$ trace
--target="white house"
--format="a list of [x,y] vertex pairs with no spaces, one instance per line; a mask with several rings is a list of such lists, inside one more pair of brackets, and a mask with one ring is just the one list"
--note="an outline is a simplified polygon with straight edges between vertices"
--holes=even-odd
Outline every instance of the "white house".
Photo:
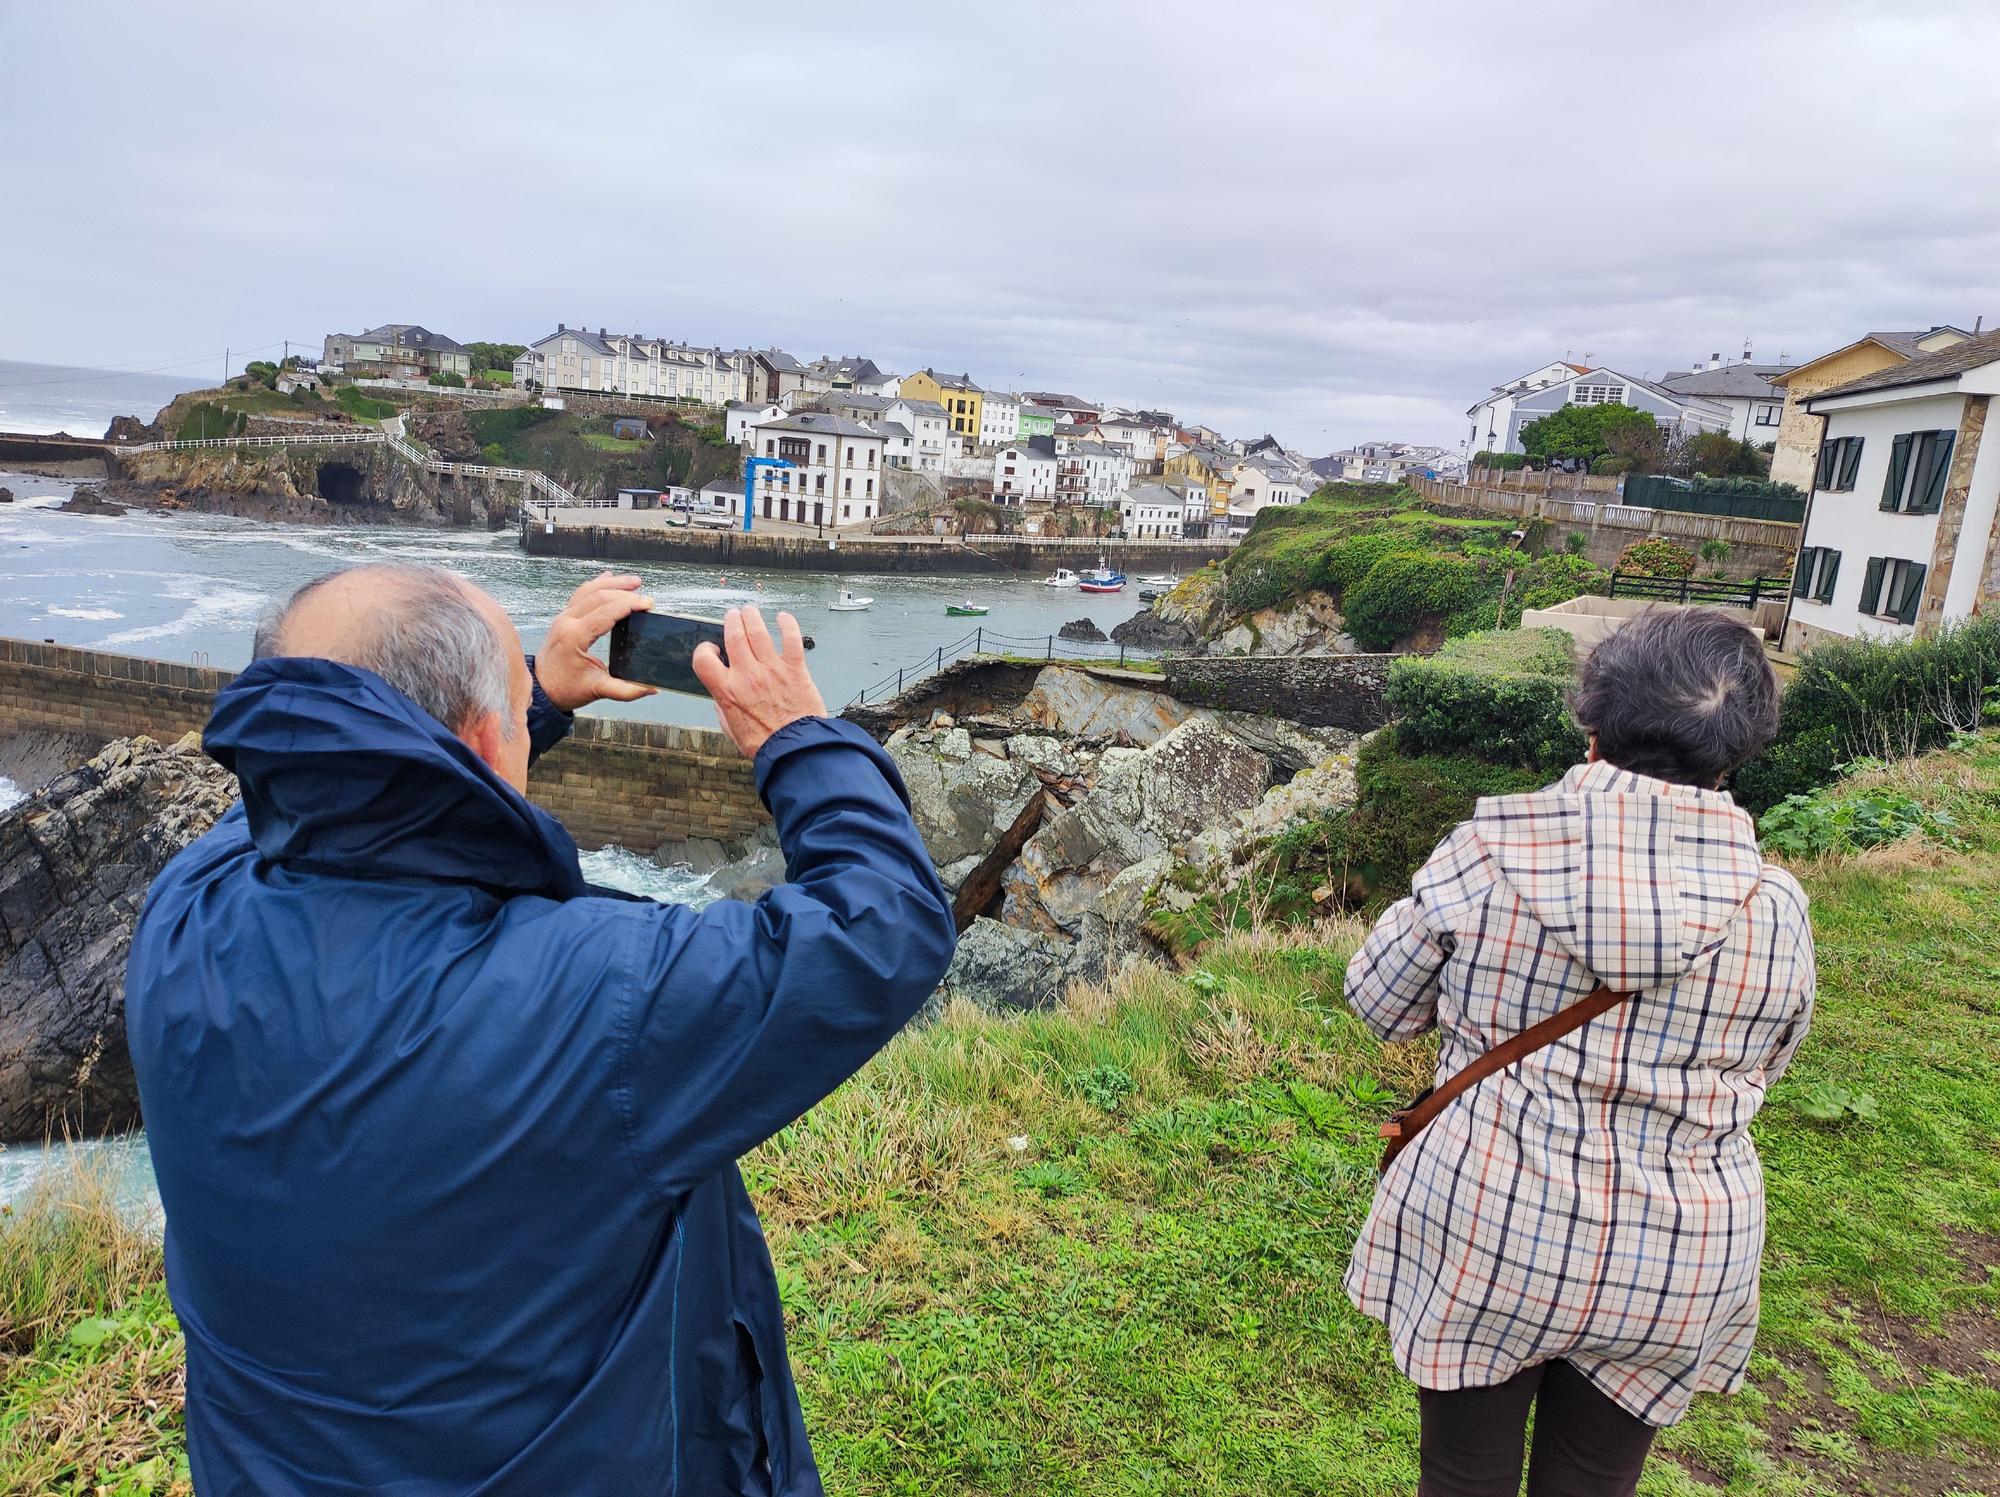
[[1599,367],[1515,396],[1500,443],[1488,451],[1523,452],[1519,433],[1527,425],[1567,405],[1624,404],[1650,414],[1671,439],[1706,431],[1725,431],[1730,423],[1730,412],[1721,405],[1703,398],[1675,393],[1654,382],[1621,374],[1608,368]]
[[1131,454],[1136,472],[1157,472],[1166,455],[1164,448],[1168,431],[1137,415],[1121,414],[1116,416],[1108,415],[1098,423],[1097,430],[1106,444],[1122,448]]
[[872,360],[855,355],[844,358],[822,357],[809,366],[811,374],[825,381],[829,390],[894,397],[900,384],[900,377],[885,372]]
[[992,458],[993,494],[996,503],[1021,505],[1031,501],[1049,501],[1055,499],[1058,461],[1055,438],[1042,436],[1023,439],[1004,447]]
[[1177,496],[1182,506],[1181,534],[1185,537],[1201,538],[1209,535],[1214,521],[1212,501],[1205,486],[1191,480],[1179,478],[1166,478],[1159,485]]
[[743,497],[743,484],[741,478],[722,478],[709,482],[694,496],[693,507],[695,513],[713,515],[726,514],[740,521]]
[[725,410],[725,435],[727,440],[741,446],[748,445],[754,428],[767,422],[782,419],[787,413],[785,406],[774,401],[759,405],[748,402],[733,402]]
[[2000,540],[1994,521],[2000,502],[2000,437],[1986,438],[1989,403],[2000,393],[2000,333],[1989,333],[1810,395],[1802,402],[1809,413],[1824,418],[1824,436],[1815,470],[1785,636],[1786,648],[1803,650],[1828,637],[1929,635],[1946,624],[2000,607]]
[[1185,501],[1180,493],[1161,485],[1145,484],[1127,490],[1119,496],[1122,529],[1127,537],[1162,538],[1178,538],[1182,535],[1185,515]]
[[1012,396],[989,390],[983,393],[978,440],[980,446],[997,446],[1015,441],[1019,435],[1020,402]]
[[819,408],[873,424],[891,422],[903,427],[910,434],[909,461],[900,465],[931,474],[941,474],[952,449],[951,418],[939,402],[871,394],[857,391],[836,391],[818,398]]
[[1469,407],[1466,413],[1472,422],[1469,451],[1504,451],[1516,399],[1522,394],[1566,381],[1578,374],[1588,372],[1588,366],[1564,361],[1555,361],[1503,385],[1494,387],[1490,395]]
[[1131,485],[1133,466],[1130,453],[1103,443],[1058,435],[1054,440],[1057,458],[1055,497],[1059,503],[1076,503],[1110,507],[1115,505],[1120,494]]
[[758,516],[818,525],[850,525],[873,519],[881,510],[886,437],[872,425],[826,412],[805,412],[765,423],[755,430],[760,456],[788,459],[793,468],[757,470]]
[[1742,362],[1724,365],[1717,354],[1693,370],[1665,375],[1658,383],[1678,395],[1696,397],[1729,411],[1728,436],[1760,446],[1776,443],[1784,409],[1785,391],[1771,381],[1791,372],[1793,365],[1751,363],[1748,349]]
[[763,384],[764,376],[753,351],[700,348],[634,334],[612,334],[601,328],[595,333],[559,324],[555,332],[529,346],[513,365],[516,386],[534,385],[546,390],[596,393],[631,398],[689,400],[719,407],[751,398],[753,384]]
[[1306,490],[1294,475],[1288,464],[1265,458],[1251,458],[1237,464],[1230,491],[1230,510],[1252,516],[1268,505],[1294,505],[1306,498]]

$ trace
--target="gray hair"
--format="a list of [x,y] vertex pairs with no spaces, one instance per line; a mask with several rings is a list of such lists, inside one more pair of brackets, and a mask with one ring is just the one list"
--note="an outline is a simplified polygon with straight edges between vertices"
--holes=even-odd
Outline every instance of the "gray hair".
[[253,659],[285,654],[285,632],[293,610],[319,589],[341,577],[351,577],[366,588],[371,607],[365,624],[325,657],[372,671],[453,732],[486,713],[498,715],[504,738],[515,736],[507,653],[499,634],[457,576],[441,568],[396,564],[375,564],[328,573],[303,585],[261,622],[254,637]]
[[1644,611],[1598,645],[1584,661],[1570,703],[1580,725],[1596,738],[1599,758],[1631,772],[1683,784],[1714,787],[1773,740],[1778,726],[1778,685],[1759,638],[1741,619],[1715,608],[1654,608]]

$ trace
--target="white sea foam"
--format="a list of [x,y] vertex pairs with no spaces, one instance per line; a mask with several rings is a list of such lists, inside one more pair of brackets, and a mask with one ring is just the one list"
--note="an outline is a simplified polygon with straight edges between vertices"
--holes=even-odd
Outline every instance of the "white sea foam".
[[105,621],[119,619],[125,617],[121,612],[106,608],[75,608],[51,605],[44,610],[50,615],[77,619],[87,621]]
[[0,775],[0,813],[5,811],[26,798],[26,792],[22,790],[9,778]]
[[[268,594],[217,586],[212,579],[190,578],[176,580],[183,585],[169,584],[167,596],[177,599],[186,599],[189,605],[178,617],[158,624],[140,626],[116,632],[97,641],[99,647],[123,646],[157,639],[170,638],[225,624],[253,620],[266,604]],[[193,583],[205,591],[191,592],[185,583]]]
[[663,865],[646,856],[614,845],[581,855],[579,862],[585,878],[591,883],[670,903],[700,908],[714,901],[707,875],[694,874],[688,867]]

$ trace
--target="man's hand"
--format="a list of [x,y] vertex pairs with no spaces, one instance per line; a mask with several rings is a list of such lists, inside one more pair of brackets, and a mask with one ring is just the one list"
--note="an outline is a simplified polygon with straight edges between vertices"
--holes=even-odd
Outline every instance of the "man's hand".
[[716,703],[723,728],[745,756],[753,759],[765,741],[782,727],[801,718],[825,715],[825,704],[806,667],[802,633],[794,616],[782,611],[776,616],[784,647],[781,655],[758,609],[753,606],[729,610],[724,617],[724,642],[729,661],[726,665],[712,644],[703,642],[692,655],[692,668]]
[[592,647],[619,621],[633,612],[651,608],[652,598],[638,594],[641,578],[607,572],[579,587],[552,623],[535,661],[535,677],[553,705],[569,713],[598,700],[632,701],[656,693],[657,687],[614,678],[603,663],[589,653]]

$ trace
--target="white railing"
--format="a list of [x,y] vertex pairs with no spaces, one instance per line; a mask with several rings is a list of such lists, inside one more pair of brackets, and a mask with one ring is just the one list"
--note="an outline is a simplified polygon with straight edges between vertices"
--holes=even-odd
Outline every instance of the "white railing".
[[120,445],[112,444],[106,450],[125,453],[252,446],[374,444],[384,441],[383,435],[376,431],[309,434],[294,434],[177,440]]
[[1206,548],[1235,543],[1236,537],[1209,539],[1182,537],[1134,538],[1109,539],[1101,538],[1049,537],[1027,534],[967,534],[957,538],[967,543],[1017,543],[1044,546],[1060,546],[1084,549],[1100,549],[1136,546],[1152,547],[1181,545]]

